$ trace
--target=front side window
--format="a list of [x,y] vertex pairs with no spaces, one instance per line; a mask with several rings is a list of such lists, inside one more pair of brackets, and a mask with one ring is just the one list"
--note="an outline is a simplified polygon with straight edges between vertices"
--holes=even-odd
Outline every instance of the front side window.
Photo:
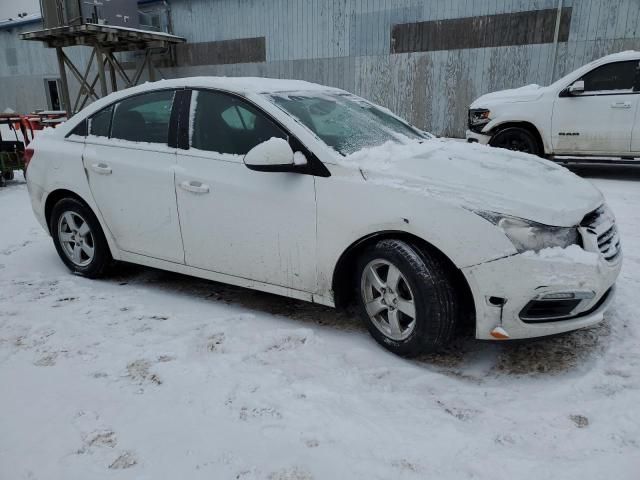
[[348,155],[362,149],[381,145],[389,141],[400,143],[415,140],[423,140],[430,137],[415,128],[393,116],[383,109],[376,106],[357,96],[345,93],[323,92],[282,92],[269,95],[268,98],[286,112],[296,118],[328,145],[343,155]]
[[133,96],[116,104],[112,122],[111,137],[118,139],[139,142],[167,144],[173,101],[175,92],[171,90],[165,90]]
[[236,97],[219,92],[201,90],[192,92],[192,105],[191,148],[225,154],[244,155],[255,146],[274,137],[287,139],[287,135],[270,119],[263,113],[251,105]]
[[100,137],[109,137],[111,125],[111,121],[113,106],[109,106],[93,115],[89,120],[89,135]]
[[639,61],[625,61],[607,64],[599,67],[581,77],[585,84],[584,92],[609,91],[631,91],[638,88]]

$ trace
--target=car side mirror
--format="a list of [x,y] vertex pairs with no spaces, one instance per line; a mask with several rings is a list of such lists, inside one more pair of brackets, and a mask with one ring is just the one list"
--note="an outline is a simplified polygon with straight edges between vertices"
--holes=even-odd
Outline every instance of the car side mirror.
[[244,164],[251,170],[267,172],[281,172],[292,171],[298,164],[294,157],[294,153],[288,142],[281,138],[272,137],[272,138],[255,146],[244,157]]
[[577,80],[579,81],[575,81],[572,85],[570,85],[568,90],[571,95],[574,95],[583,93],[585,89],[585,84],[583,80]]

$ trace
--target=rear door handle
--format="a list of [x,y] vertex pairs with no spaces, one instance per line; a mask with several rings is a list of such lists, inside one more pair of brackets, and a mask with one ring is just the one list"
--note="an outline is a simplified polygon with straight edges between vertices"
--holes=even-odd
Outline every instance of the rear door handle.
[[110,166],[104,163],[96,163],[91,165],[91,169],[95,172],[99,174],[108,175],[112,173],[112,170]]
[[627,109],[631,108],[631,103],[625,102],[614,102],[616,103],[612,103],[611,106],[613,108],[622,108]]
[[191,180],[193,181],[184,181],[180,183],[180,187],[185,190],[190,192],[197,193],[209,193],[210,189],[208,185],[202,183],[202,182]]

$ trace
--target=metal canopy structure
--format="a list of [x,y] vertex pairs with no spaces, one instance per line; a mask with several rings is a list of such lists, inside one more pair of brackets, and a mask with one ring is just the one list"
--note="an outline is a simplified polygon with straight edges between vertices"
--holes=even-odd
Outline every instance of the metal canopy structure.
[[[69,117],[83,108],[90,99],[95,100],[108,94],[106,67],[109,67],[109,79],[112,92],[118,90],[117,75],[127,88],[138,84],[143,72],[147,67],[150,80],[154,81],[154,68],[151,56],[154,50],[166,49],[173,45],[185,42],[184,38],[160,32],[148,31],[108,25],[92,24],[73,25],[22,33],[20,39],[43,42],[47,48],[56,48],[59,69],[62,100]],[[144,58],[130,77],[113,53],[126,51],[144,51]],[[93,48],[88,63],[84,68],[78,68],[66,54],[64,47],[85,46]],[[73,75],[80,85],[77,95],[72,106],[70,98],[67,70]],[[98,73],[89,81],[94,63]],[[100,83],[100,95],[96,90],[96,84]]]

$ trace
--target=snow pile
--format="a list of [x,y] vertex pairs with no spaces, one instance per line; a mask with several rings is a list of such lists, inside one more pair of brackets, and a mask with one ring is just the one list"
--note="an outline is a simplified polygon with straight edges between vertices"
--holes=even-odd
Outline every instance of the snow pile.
[[347,166],[373,171],[384,172],[392,169],[397,165],[400,158],[413,158],[425,154],[429,154],[439,147],[438,143],[440,140],[416,142],[407,140],[402,143],[395,141],[388,141],[381,145],[376,147],[364,148],[345,157],[340,163]]
[[522,255],[526,257],[538,258],[548,260],[553,260],[557,262],[574,263],[579,263],[589,265],[598,265],[599,254],[586,251],[577,245],[571,245],[565,248],[561,247],[551,247],[540,250],[536,252],[532,251],[525,251]]
[[531,84],[522,87],[493,92],[482,95],[471,104],[470,108],[483,108],[487,102],[503,101],[520,102],[532,101],[540,97],[544,92],[547,87],[543,87],[537,84]]
[[368,181],[419,194],[433,195],[471,210],[487,210],[527,218],[547,225],[572,226],[578,223],[588,211],[596,209],[603,201],[602,196],[592,184],[580,178],[559,165],[532,155],[484,146],[442,139],[433,139],[420,142],[388,142],[379,147],[363,149],[339,161],[347,167],[360,169]]
[[291,155],[290,160],[293,164],[293,155],[290,147],[288,141],[281,138],[273,137],[253,148],[259,149],[258,153],[251,151],[247,152],[246,161],[253,165],[263,165],[267,166],[277,164],[287,163],[287,155]]

